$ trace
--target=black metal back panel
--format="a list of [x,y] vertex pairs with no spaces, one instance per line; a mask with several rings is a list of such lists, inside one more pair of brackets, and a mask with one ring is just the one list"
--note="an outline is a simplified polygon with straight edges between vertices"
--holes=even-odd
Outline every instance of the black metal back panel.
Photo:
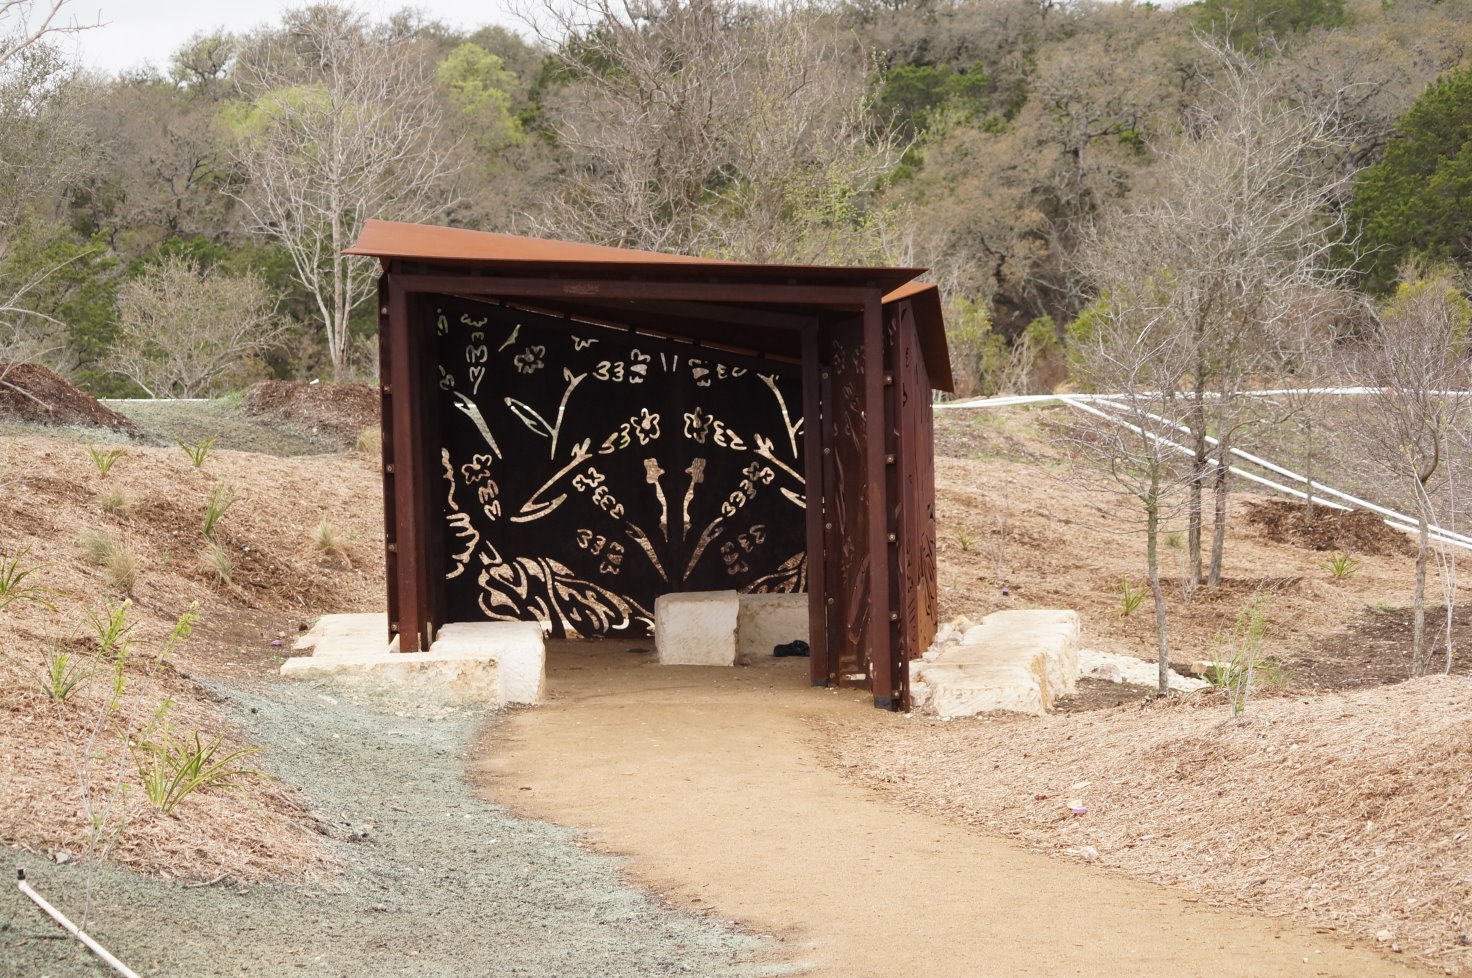
[[617,329],[444,296],[424,306],[438,337],[441,465],[446,533],[446,610],[448,620],[537,620],[559,634],[644,633],[652,623],[654,598],[662,593],[700,590],[803,591],[806,584],[801,380],[797,366],[750,359]]

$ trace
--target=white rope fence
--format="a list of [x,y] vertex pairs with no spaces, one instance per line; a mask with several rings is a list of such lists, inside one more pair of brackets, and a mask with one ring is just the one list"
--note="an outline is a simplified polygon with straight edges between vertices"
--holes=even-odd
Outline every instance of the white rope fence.
[[[1259,456],[1237,448],[1229,448],[1232,457],[1298,484],[1288,485],[1236,465],[1227,466],[1230,473],[1279,493],[1306,500],[1312,490],[1317,503],[1343,511],[1358,508],[1373,512],[1394,529],[1413,534],[1418,532],[1415,518],[1352,495],[1299,474]],[[967,401],[938,403],[936,409],[966,409],[1059,404],[1099,418],[1143,436],[1173,451],[1189,456],[1194,454],[1190,448],[1154,432],[1146,431],[1117,414],[1126,409],[1119,394],[1052,394],[972,399]],[[1379,387],[1339,387],[1335,388],[1289,389],[1243,392],[1250,396],[1361,395],[1379,392]],[[1433,525],[1428,530],[1432,543],[1472,550],[1472,537]],[[1190,428],[1146,412],[1145,417],[1182,433],[1190,434]],[[1219,440],[1207,435],[1206,442],[1215,447]],[[1214,467],[1220,464],[1212,458],[1207,465]]]

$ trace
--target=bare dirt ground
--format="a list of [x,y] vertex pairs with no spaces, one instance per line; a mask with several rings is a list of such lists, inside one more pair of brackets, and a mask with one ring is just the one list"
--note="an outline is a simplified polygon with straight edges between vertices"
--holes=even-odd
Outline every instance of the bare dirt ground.
[[[200,470],[178,448],[130,444],[98,430],[12,428],[0,442],[0,552],[31,569],[47,603],[14,601],[0,613],[0,841],[41,892],[74,916],[84,917],[87,821],[80,784],[101,804],[122,784],[85,925],[142,975],[351,976],[517,975],[526,978],[631,978],[691,974],[743,978],[772,974],[763,942],[722,922],[664,905],[628,885],[615,861],[586,853],[567,832],[512,817],[472,796],[462,779],[472,730],[497,719],[465,712],[434,716],[389,712],[275,677],[293,639],[317,614],[382,608],[382,511],[377,459],[353,453],[284,458],[226,448],[241,444],[299,456],[303,439],[277,421],[253,423],[224,403],[121,406],[147,417],[145,437],[165,444],[223,436]],[[243,762],[262,771],[229,790],[201,789],[165,815],[145,802],[123,736],[137,740],[165,701],[175,728],[262,750]],[[0,977],[97,976],[110,973],[9,885],[0,890]],[[127,602],[133,631],[122,709],[105,717],[90,753],[86,745],[112,678],[89,657],[87,616]],[[202,564],[204,498],[223,481],[237,491],[215,534],[236,566],[228,585]],[[124,588],[86,558],[83,536],[94,529],[114,533],[135,562],[136,580]],[[38,676],[51,649],[71,651],[91,674],[61,705],[48,701]],[[177,616],[197,602],[201,619],[184,645],[155,668],[150,655]],[[126,449],[106,477],[97,472],[87,445]],[[311,542],[323,519],[339,530],[339,551],[326,554]],[[102,504],[115,491],[124,505]]]
[[[1049,436],[1050,410],[937,412],[937,510],[939,575],[942,618],[963,614],[973,619],[1002,608],[1074,608],[1081,614],[1085,647],[1155,658],[1155,631],[1148,601],[1132,614],[1123,617],[1122,584],[1144,587],[1144,537],[1129,500],[1090,490],[1087,474],[1074,470]],[[1263,497],[1239,491],[1231,498],[1222,587],[1189,589],[1185,583],[1184,524],[1178,514],[1167,526],[1162,553],[1171,631],[1172,661],[1180,667],[1230,651],[1237,619],[1255,601],[1265,601],[1268,646],[1290,686],[1325,689],[1361,686],[1367,673],[1388,681],[1409,676],[1409,660],[1398,675],[1379,649],[1369,661],[1350,636],[1387,620],[1382,615],[1411,604],[1413,554],[1377,532],[1367,538],[1361,527],[1350,550],[1359,567],[1351,576],[1335,582],[1319,541],[1248,518],[1263,506]],[[1472,577],[1462,577],[1458,602],[1472,600]],[[1472,657],[1461,657],[1455,670],[1464,671]]]
[[[859,695],[806,689],[800,664],[719,673],[646,670],[627,652],[560,663],[551,706],[485,728],[476,760],[519,811],[593,829],[598,845],[634,855],[633,872],[677,905],[642,904],[634,918],[595,911],[633,899],[606,864],[576,864],[565,833],[504,848],[506,828],[406,771],[458,786],[471,719],[415,742],[416,719],[363,717],[279,684],[273,674],[296,632],[318,613],[382,608],[380,487],[376,458],[342,450],[347,435],[276,415],[250,416],[228,401],[197,405],[124,405],[156,447],[124,443],[115,432],[7,427],[0,441],[0,539],[5,555],[23,553],[58,608],[12,603],[0,620],[0,797],[0,839],[68,895],[75,868],[46,861],[76,851],[85,827],[68,735],[99,694],[94,685],[59,710],[41,694],[35,671],[49,648],[85,649],[85,615],[129,597],[138,660],[130,667],[128,713],[144,720],[167,698],[177,724],[265,750],[256,766],[275,776],[242,793],[202,792],[171,817],[151,812],[134,793],[108,868],[110,932],[147,950],[150,974],[212,973],[168,940],[182,930],[245,948],[221,973],[394,974],[431,973],[481,961],[485,918],[455,914],[457,886],[475,887],[487,913],[534,881],[545,882],[541,937],[515,945],[515,974],[756,974],[768,969],[763,933],[783,938],[785,967],[811,962],[824,974],[1344,974],[1398,974],[1410,961],[1453,972],[1469,964],[1466,771],[1467,680],[1391,685],[1404,677],[1411,558],[1395,548],[1354,544],[1359,571],[1334,583],[1317,543],[1279,522],[1249,524],[1254,498],[1233,502],[1225,586],[1192,592],[1182,584],[1180,550],[1166,538],[1174,662],[1218,656],[1245,606],[1267,598],[1268,642],[1287,684],[1256,699],[1241,722],[1212,698],[1142,707],[1147,690],[1085,682],[1058,717],[937,724],[873,712]],[[1152,656],[1153,629],[1147,614],[1121,615],[1121,581],[1141,582],[1141,543],[1118,500],[1085,492],[1050,442],[1044,413],[940,415],[938,477],[942,611],[974,617],[1005,607],[1077,607],[1088,646]],[[21,974],[92,974],[89,964],[54,965],[29,909],[0,919],[0,960]],[[238,493],[217,534],[236,568],[227,586],[201,562],[204,497],[223,480]],[[124,589],[84,556],[85,532],[111,531],[136,559],[136,582]],[[147,652],[194,601],[203,621],[166,667],[146,670]],[[350,825],[381,801],[413,812],[383,815],[382,851],[349,843]],[[215,434],[221,443],[198,471],[176,446]],[[127,447],[109,476],[96,472],[86,445]],[[1089,817],[1059,821],[1059,796],[1077,789],[1089,803]],[[339,529],[340,552],[325,553],[310,542],[323,519]],[[509,858],[475,865],[489,875],[464,876],[464,853],[489,848]],[[583,931],[545,909],[569,903],[589,909]],[[309,955],[317,931],[343,940],[340,955]],[[377,725],[395,733],[345,744],[333,734]],[[438,805],[473,818],[453,831],[433,817]],[[1382,926],[1403,954],[1365,948]],[[389,917],[372,887],[402,885]],[[438,876],[414,857],[428,846],[448,868]],[[818,818],[826,831],[817,847],[802,827]],[[428,806],[415,808],[402,788],[407,776]],[[345,400],[346,433],[363,399]],[[1260,919],[1223,906],[1287,915]]]
[[[611,642],[557,643],[551,656],[551,704],[512,715],[482,740],[478,769],[488,796],[524,814],[589,831],[594,846],[629,856],[632,874],[674,903],[741,922],[784,943],[788,960],[823,978],[1031,976],[1378,976],[1422,973],[1417,967],[1344,933],[1215,908],[1188,887],[1152,887],[1076,861],[1053,859],[962,823],[948,805],[894,805],[854,777],[872,759],[860,752],[838,753],[838,745],[866,738],[922,748],[935,742],[925,722],[876,712],[859,693],[809,689],[805,661],[771,660],[751,669],[659,668],[646,656],[617,651]],[[890,755],[898,773],[914,760]]]
[[[87,928],[141,975],[176,978],[230,975],[245,978],[448,978],[459,975],[516,978],[648,978],[695,975],[713,978],[756,978],[773,974],[768,944],[719,920],[665,905],[627,884],[617,860],[587,852],[568,831],[510,815],[474,796],[463,779],[475,730],[498,720],[472,710],[433,715],[388,712],[306,684],[269,683],[214,687],[221,709],[251,742],[264,746],[270,766],[283,782],[298,786],[316,827],[313,834],[336,868],[312,880],[287,884],[226,878],[189,883],[102,865]],[[8,885],[0,889],[0,978],[108,978],[113,974]],[[80,918],[84,905],[84,872],[78,864],[54,865],[23,852],[13,854],[41,893]]]

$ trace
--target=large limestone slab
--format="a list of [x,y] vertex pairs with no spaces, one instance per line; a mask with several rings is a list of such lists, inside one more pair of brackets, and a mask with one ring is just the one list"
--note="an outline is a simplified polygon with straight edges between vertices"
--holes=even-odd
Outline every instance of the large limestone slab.
[[659,662],[666,665],[734,666],[737,655],[737,631],[741,598],[735,590],[725,591],[671,593],[658,596],[655,602],[655,641]]
[[808,597],[805,593],[740,594],[737,633],[738,654],[749,659],[772,656],[774,647],[797,640],[811,643],[810,632]]
[[992,613],[977,624],[948,634],[946,644],[936,646],[911,665],[912,703],[918,686],[924,708],[940,716],[951,718],[998,710],[1042,715],[1056,700],[1077,690],[1079,629],[1077,613],[1070,610],[1018,610]]
[[386,641],[387,621],[383,615],[326,615],[295,644],[298,649],[312,649],[311,655],[290,658],[280,667],[282,676],[326,681],[359,694],[404,705],[438,707],[481,705],[536,704],[545,697],[545,656],[541,626],[527,622],[450,623],[443,627],[428,652],[398,653]]
[[311,650],[312,658],[317,659],[351,656],[374,650],[388,651],[391,647],[388,640],[388,623],[386,613],[362,613],[358,614],[334,614],[321,616],[311,629],[299,636],[294,644],[295,651]]
[[1014,662],[993,662],[951,667],[930,667],[925,670],[924,682],[929,691],[928,709],[943,718],[967,717],[994,711],[1003,711],[1042,715],[1045,711],[1044,691],[1030,665]]

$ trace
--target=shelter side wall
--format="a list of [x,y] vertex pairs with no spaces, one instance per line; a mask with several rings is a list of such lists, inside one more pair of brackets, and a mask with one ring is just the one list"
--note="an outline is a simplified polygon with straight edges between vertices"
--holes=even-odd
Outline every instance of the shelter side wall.
[[822,423],[824,477],[823,500],[828,653],[838,685],[872,689],[873,658],[872,654],[869,528],[871,492],[883,489],[872,485],[869,476],[869,438],[866,420],[866,372],[863,318],[850,316],[829,321],[822,334],[825,346],[823,392],[825,412]]
[[892,415],[897,491],[890,501],[897,541],[891,552],[893,579],[897,581],[898,620],[896,666],[898,687],[904,690],[904,708],[909,709],[908,661],[921,655],[934,640],[938,623],[938,589],[936,559],[933,422],[931,386],[909,302],[899,304],[887,324],[887,345],[893,372],[892,395],[894,410]]

